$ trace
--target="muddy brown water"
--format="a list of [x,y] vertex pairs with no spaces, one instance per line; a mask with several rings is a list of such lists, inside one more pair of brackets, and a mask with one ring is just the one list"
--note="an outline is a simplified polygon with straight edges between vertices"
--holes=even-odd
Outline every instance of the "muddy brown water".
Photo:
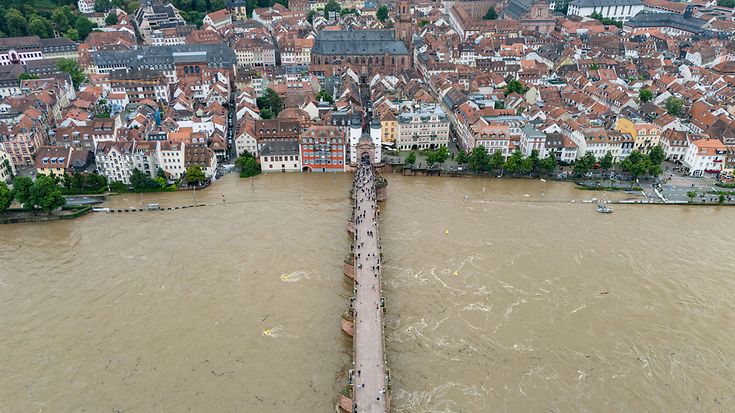
[[[389,175],[388,200],[382,207],[385,295],[387,302],[387,355],[392,377],[393,412],[587,411],[592,412],[667,411],[735,411],[735,208],[616,206],[614,214],[602,215],[580,200],[598,195],[553,182],[475,179],[411,178]],[[196,195],[198,202],[218,205],[173,211],[91,215],[72,221],[1,226],[0,236],[0,412],[156,411],[332,412],[350,361],[350,344],[339,328],[339,315],[347,308],[349,289],[341,273],[341,263],[350,249],[344,223],[350,214],[349,175],[277,174],[242,180],[230,175]],[[164,207],[193,203],[193,192],[116,196],[105,204],[113,208],[142,207],[153,201]]]

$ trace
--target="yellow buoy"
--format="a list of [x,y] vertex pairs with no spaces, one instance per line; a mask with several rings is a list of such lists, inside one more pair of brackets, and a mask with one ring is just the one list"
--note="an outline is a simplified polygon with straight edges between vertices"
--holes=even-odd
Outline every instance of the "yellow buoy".
[[263,335],[268,336],[271,334],[271,330],[269,329],[264,329],[263,331]]
[[445,234],[448,234],[449,233],[448,229],[445,229]]
[[288,275],[286,274],[282,274],[281,276],[281,280],[285,281],[288,280]]
[[455,276],[458,276],[458,271],[456,271],[452,274]]

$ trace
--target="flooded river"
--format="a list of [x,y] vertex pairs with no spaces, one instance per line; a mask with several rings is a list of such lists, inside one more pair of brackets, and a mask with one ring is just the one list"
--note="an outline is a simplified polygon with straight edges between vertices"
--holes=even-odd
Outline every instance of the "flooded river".
[[[389,175],[388,200],[382,214],[388,362],[392,373],[393,412],[521,412],[733,411],[735,404],[735,243],[735,209],[696,207],[617,206],[610,216],[578,201],[596,195],[552,182],[398,177]],[[339,327],[339,316],[347,307],[350,291],[341,274],[341,263],[350,249],[344,223],[350,214],[349,175],[264,175],[250,182],[230,175],[196,195],[197,201],[217,206],[172,211],[90,215],[74,221],[1,226],[0,236],[0,412],[39,412],[104,411],[331,412],[346,378],[351,346]],[[192,204],[193,192],[116,196],[106,205],[123,208],[159,202],[162,207]]]

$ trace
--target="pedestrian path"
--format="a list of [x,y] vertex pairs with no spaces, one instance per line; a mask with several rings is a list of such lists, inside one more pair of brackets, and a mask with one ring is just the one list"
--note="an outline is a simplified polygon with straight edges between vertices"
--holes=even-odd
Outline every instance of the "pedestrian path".
[[387,412],[389,407],[387,390],[388,383],[385,359],[384,334],[384,310],[381,295],[381,269],[380,246],[378,228],[378,210],[373,169],[368,160],[362,160],[354,179],[355,208],[354,215],[354,235],[355,295],[353,303],[354,329],[354,365],[352,373],[352,389],[353,412],[380,413]]

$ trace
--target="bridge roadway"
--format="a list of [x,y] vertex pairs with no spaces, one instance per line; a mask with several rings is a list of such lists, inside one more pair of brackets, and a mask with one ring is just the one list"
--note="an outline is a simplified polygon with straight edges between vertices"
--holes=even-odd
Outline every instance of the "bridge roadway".
[[380,249],[378,233],[378,210],[373,167],[364,160],[359,167],[355,177],[355,246],[354,250],[355,266],[355,299],[353,304],[354,326],[354,335],[353,402],[353,412],[383,413],[388,411],[387,386],[384,339],[384,315],[381,303],[381,286]]

